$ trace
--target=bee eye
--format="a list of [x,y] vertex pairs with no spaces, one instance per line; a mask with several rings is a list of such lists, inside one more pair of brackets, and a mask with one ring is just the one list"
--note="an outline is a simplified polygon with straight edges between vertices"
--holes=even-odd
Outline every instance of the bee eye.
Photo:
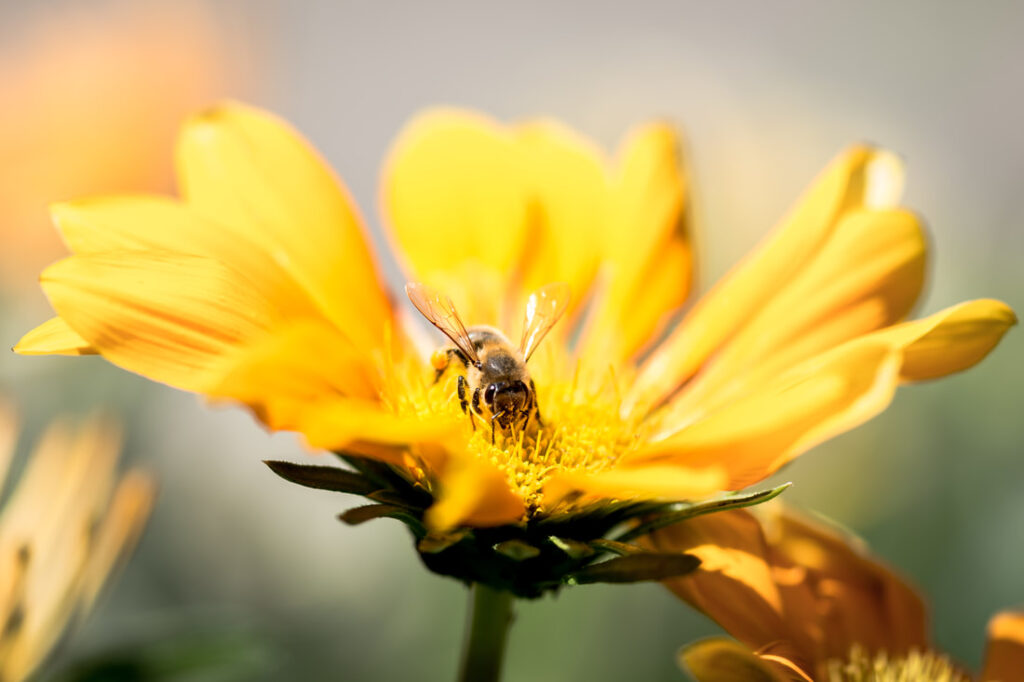
[[484,395],[484,399],[488,404],[492,404],[493,402],[497,387],[496,384],[490,384],[486,389]]

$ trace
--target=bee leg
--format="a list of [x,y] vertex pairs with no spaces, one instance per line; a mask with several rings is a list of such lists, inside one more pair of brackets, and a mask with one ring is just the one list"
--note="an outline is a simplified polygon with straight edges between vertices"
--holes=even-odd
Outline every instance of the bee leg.
[[495,443],[495,420],[493,416],[492,415],[491,422],[492,429],[491,440],[493,446]]
[[457,379],[457,389],[460,405],[464,413],[468,414],[470,419],[473,430],[475,431],[475,420],[473,414],[468,408],[469,404],[466,395],[466,387],[467,383],[465,377],[460,374]]
[[538,428],[544,427],[544,423],[541,417],[538,404],[536,400],[536,390],[534,382],[531,377],[530,382],[531,393],[530,393],[533,404],[533,415],[535,416]]

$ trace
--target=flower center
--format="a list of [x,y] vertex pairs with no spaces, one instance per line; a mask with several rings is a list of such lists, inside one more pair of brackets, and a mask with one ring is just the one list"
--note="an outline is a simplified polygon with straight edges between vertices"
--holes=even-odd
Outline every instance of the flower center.
[[903,657],[891,658],[883,652],[872,657],[859,646],[854,646],[848,661],[832,660],[827,663],[827,682],[970,682],[970,677],[961,672],[948,658],[933,652],[923,652],[913,651]]
[[[624,419],[620,417],[621,400],[611,377],[598,388],[585,390],[578,386],[575,376],[564,379],[536,379],[537,400],[543,424],[537,428],[533,419],[528,430],[495,428],[493,443],[491,423],[486,408],[483,416],[464,414],[458,396],[458,371],[449,370],[422,394],[426,403],[419,408],[434,413],[447,413],[464,421],[468,451],[478,457],[489,460],[505,474],[510,488],[523,498],[530,515],[545,512],[541,491],[546,481],[554,474],[560,472],[596,473],[610,467],[625,453],[637,447],[641,427],[639,419]],[[471,387],[467,387],[467,398],[472,402]]]

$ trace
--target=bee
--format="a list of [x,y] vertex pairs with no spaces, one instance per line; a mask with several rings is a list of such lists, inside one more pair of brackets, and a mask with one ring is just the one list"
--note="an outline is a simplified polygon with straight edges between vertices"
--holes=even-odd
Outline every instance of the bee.
[[531,295],[527,303],[522,335],[518,348],[514,348],[506,336],[496,328],[482,325],[465,327],[450,298],[421,283],[408,283],[405,288],[408,297],[424,317],[450,339],[454,345],[441,347],[432,354],[431,361],[436,371],[435,382],[439,380],[454,359],[465,371],[457,377],[457,391],[461,408],[469,417],[475,431],[477,417],[490,422],[492,444],[495,440],[496,426],[504,434],[527,429],[532,424],[536,427],[542,426],[535,385],[526,365],[541,341],[562,316],[569,304],[570,292],[567,284],[559,282],[546,285]]

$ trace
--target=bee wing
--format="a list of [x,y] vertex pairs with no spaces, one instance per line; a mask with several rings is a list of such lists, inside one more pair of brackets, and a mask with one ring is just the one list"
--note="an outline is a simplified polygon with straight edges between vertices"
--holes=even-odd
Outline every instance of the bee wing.
[[474,363],[480,362],[472,342],[450,298],[421,283],[411,282],[406,284],[405,290],[410,300],[426,319],[451,339],[464,356]]
[[519,349],[525,360],[529,359],[541,341],[565,312],[570,300],[570,289],[567,283],[561,282],[546,285],[531,295],[527,303],[523,327],[523,333]]

